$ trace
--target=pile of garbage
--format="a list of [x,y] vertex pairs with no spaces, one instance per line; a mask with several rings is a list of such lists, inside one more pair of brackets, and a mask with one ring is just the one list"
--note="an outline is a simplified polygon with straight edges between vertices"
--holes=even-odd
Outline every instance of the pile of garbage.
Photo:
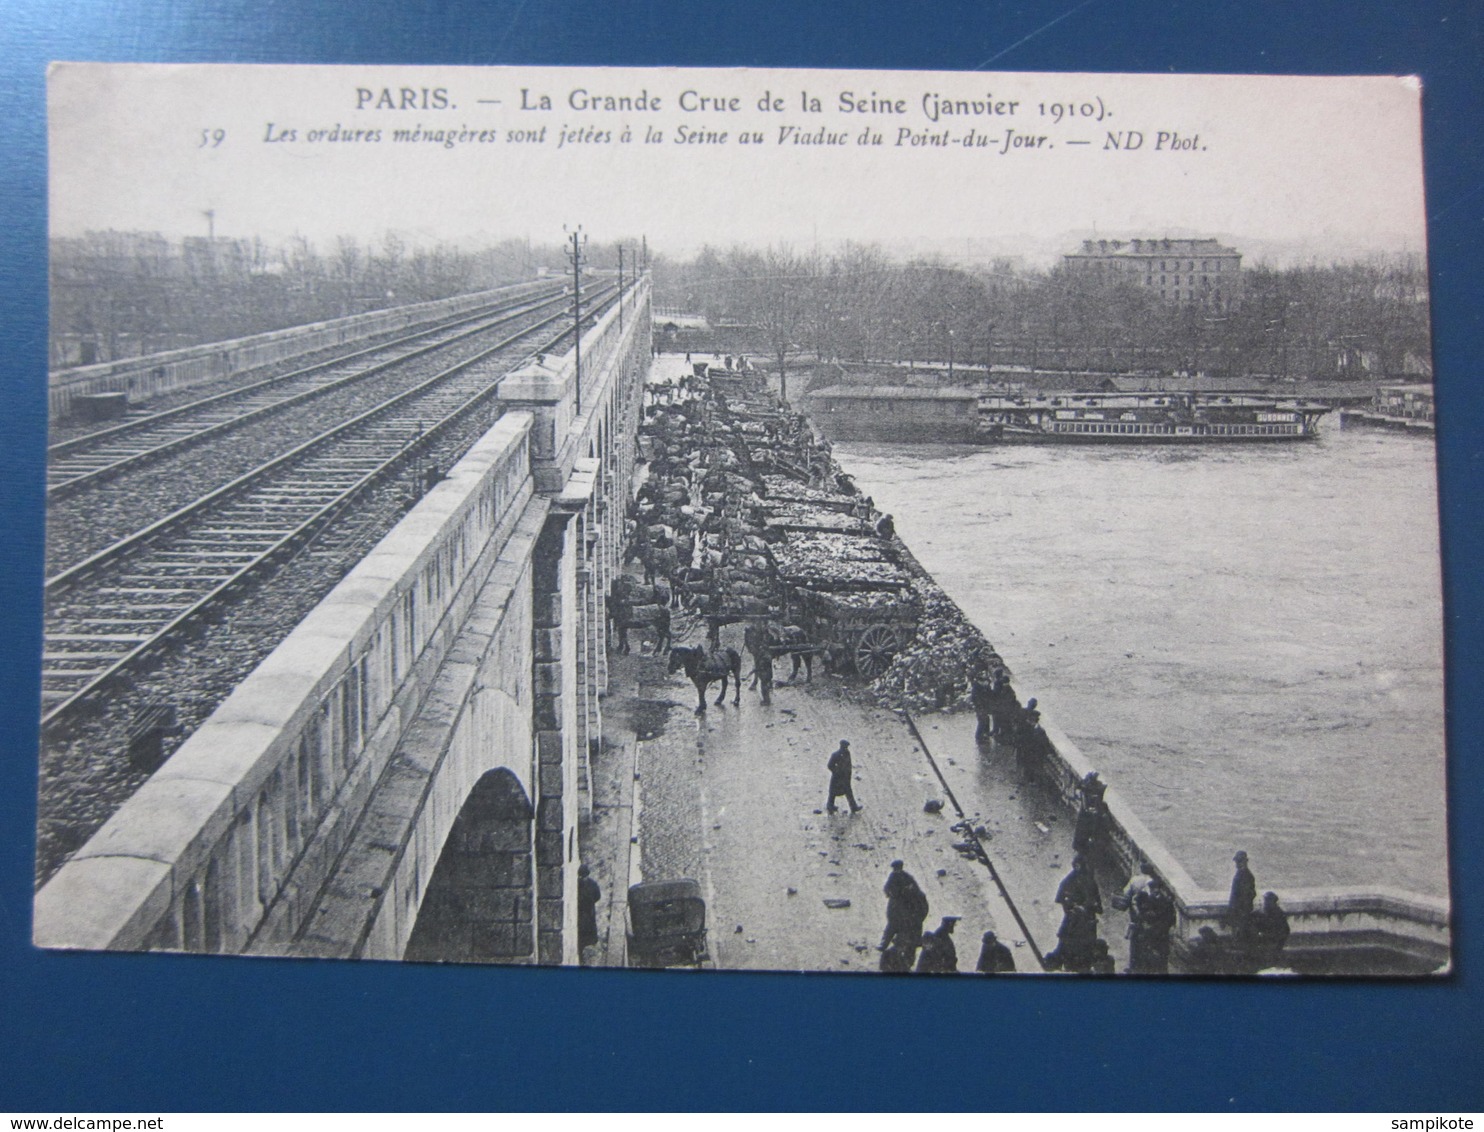
[[890,666],[869,687],[874,700],[889,708],[918,712],[935,709],[954,710],[970,707],[970,674],[1003,663],[978,628],[971,624],[956,604],[929,576],[915,576],[912,583],[921,611],[917,632],[909,646],[896,656]]
[[[639,560],[646,576],[704,619],[714,645],[723,625],[747,621],[750,632],[769,621],[782,642],[795,638],[814,653],[826,655],[841,671],[876,670],[896,646],[902,647],[876,680],[851,692],[888,708],[920,711],[971,707],[971,680],[1003,667],[993,648],[895,535],[891,516],[881,514],[834,460],[829,443],[802,414],[787,411],[773,396],[759,373],[729,360],[725,367],[703,364],[677,382],[650,387],[640,433],[650,463],[631,510],[632,533],[624,561]],[[620,610],[626,599],[633,607],[626,624],[651,625],[648,607],[617,591],[609,598]]]

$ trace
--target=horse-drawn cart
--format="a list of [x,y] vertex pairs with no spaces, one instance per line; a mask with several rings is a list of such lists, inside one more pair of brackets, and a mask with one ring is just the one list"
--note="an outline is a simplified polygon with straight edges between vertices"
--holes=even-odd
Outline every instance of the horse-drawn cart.
[[779,580],[785,585],[787,621],[800,627],[808,641],[827,657],[834,670],[874,680],[914,638],[919,614],[909,575],[897,562],[891,544],[877,537],[845,531],[790,531],[782,544],[773,548]]
[[835,670],[873,680],[887,669],[900,651],[909,646],[917,630],[918,609],[910,593],[899,589],[864,589],[841,593],[807,588],[796,590],[800,623],[809,639],[818,645]]

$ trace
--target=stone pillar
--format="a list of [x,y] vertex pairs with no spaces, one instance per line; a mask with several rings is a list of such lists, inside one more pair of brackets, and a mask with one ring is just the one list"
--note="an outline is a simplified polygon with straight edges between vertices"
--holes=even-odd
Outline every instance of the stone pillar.
[[576,644],[582,625],[576,598],[576,562],[572,513],[554,508],[537,543],[533,564],[533,640],[534,726],[537,760],[535,830],[537,961],[542,964],[576,962],[575,918],[575,875],[567,868],[575,846],[576,814],[576,751],[577,721]]

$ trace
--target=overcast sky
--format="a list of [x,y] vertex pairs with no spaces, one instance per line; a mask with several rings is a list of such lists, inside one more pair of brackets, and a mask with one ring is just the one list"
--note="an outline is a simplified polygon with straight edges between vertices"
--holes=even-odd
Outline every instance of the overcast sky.
[[[1044,261],[1076,235],[1119,237],[1201,233],[1252,242],[1271,258],[1342,258],[1374,252],[1421,251],[1424,245],[1418,85],[1411,79],[1064,75],[827,71],[68,65],[54,67],[50,84],[51,226],[57,236],[107,228],[205,236],[211,209],[217,236],[326,241],[341,233],[374,240],[393,230],[412,240],[475,244],[510,236],[560,240],[563,225],[580,223],[597,240],[645,234],[655,250],[684,256],[706,243],[760,242],[928,241],[980,255],[1021,253]],[[844,145],[779,142],[789,126],[810,139],[845,138]],[[727,140],[678,143],[681,131],[727,133]],[[989,146],[933,145],[933,136],[960,142],[971,130]],[[396,139],[396,131],[442,132],[442,141]],[[978,103],[962,116],[936,111],[944,103]],[[881,146],[857,144],[866,129],[880,134]],[[515,141],[514,130],[532,131],[542,140]],[[739,135],[755,131],[762,144],[742,144]]]

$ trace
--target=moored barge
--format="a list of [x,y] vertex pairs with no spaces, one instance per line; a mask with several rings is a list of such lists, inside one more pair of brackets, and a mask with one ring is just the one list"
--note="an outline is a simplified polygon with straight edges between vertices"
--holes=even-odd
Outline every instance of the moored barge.
[[1342,409],[1340,416],[1341,427],[1346,428],[1358,425],[1407,430],[1427,434],[1435,434],[1435,399],[1432,384],[1405,383],[1378,386],[1371,404],[1365,409]]
[[978,439],[985,443],[1030,442],[1179,443],[1265,441],[1312,439],[1318,433],[1318,419],[1330,410],[1324,403],[1259,395],[1147,392],[1139,393],[1048,393],[1041,395],[983,394],[978,399]]

